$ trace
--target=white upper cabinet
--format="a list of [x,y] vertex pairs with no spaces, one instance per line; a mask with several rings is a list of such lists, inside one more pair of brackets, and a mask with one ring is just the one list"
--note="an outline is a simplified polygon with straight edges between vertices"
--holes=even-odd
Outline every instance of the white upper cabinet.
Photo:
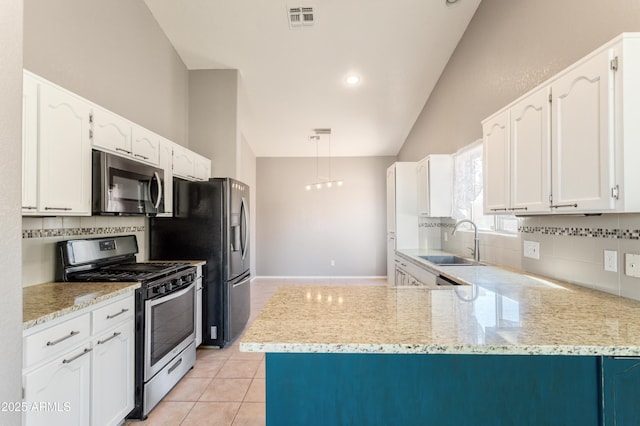
[[131,123],[125,119],[115,114],[101,108],[94,107],[92,113],[92,143],[94,147],[128,156],[132,154],[131,145]]
[[549,159],[550,149],[549,92],[548,88],[543,88],[527,96],[510,108],[510,143],[509,148],[510,182],[510,210],[515,213],[536,213],[549,211],[550,179]]
[[155,165],[159,164],[160,143],[158,135],[116,114],[94,105],[92,115],[92,143],[93,147],[100,150],[113,152],[123,156]]
[[416,166],[418,215],[430,217],[450,217],[452,208],[453,161],[450,155],[435,154],[424,158]]
[[85,101],[56,87],[39,82],[39,124],[38,129],[39,171],[38,210],[39,214],[91,215],[91,147],[89,137],[89,127],[90,105]]
[[635,184],[640,180],[640,169],[637,165],[640,154],[640,42],[640,33],[626,33],[601,47],[483,122],[485,187],[485,214],[506,211],[518,214],[567,213],[640,212],[640,192]]
[[157,165],[159,164],[160,144],[159,136],[152,132],[142,127],[134,125],[132,133],[132,152],[135,159],[142,160]]
[[493,117],[483,123],[483,171],[484,209],[485,213],[506,212],[509,207],[509,118],[508,111],[505,111]]
[[211,160],[179,145],[174,145],[173,154],[173,172],[174,176],[193,181],[198,180],[208,180],[211,176]]
[[211,161],[207,158],[196,153],[194,153],[194,173],[193,171],[194,177],[198,180],[208,180],[211,176]]
[[606,211],[615,209],[615,200],[611,195],[611,190],[615,186],[614,159],[613,109],[614,75],[615,71],[611,69],[612,49],[605,49],[560,77],[551,84],[552,96],[553,149],[552,156],[552,167],[554,171],[552,209],[559,211]]
[[38,135],[37,131],[38,111],[38,83],[30,74],[24,74],[23,87],[23,115],[22,138],[22,212],[28,214],[37,211],[38,171]]

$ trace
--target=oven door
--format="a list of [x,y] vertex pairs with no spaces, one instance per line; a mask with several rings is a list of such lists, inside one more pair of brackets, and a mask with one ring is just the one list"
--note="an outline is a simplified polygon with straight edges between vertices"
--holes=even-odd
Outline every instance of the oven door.
[[145,301],[145,324],[144,331],[145,337],[144,382],[148,381],[187,346],[195,341],[195,283],[193,282],[186,288],[170,294],[153,299]]

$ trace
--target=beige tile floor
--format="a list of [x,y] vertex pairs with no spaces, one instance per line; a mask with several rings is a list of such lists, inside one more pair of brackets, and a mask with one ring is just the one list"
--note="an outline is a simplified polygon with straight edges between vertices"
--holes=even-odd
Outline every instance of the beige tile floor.
[[[265,425],[265,368],[264,353],[240,353],[238,343],[240,339],[236,340],[222,349],[198,349],[196,363],[193,369],[186,375],[151,413],[145,422],[130,421],[125,425],[161,425],[165,426],[210,425],[220,426],[229,425]],[[251,315],[249,323],[253,321],[278,286],[283,285],[386,285],[385,279],[323,279],[259,278],[252,281],[251,296]]]

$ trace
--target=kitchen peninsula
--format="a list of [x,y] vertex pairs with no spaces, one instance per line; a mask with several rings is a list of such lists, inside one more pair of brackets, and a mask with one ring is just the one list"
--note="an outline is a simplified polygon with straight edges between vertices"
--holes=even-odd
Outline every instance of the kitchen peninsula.
[[[637,390],[640,380],[640,346],[640,303],[578,286],[488,266],[437,266],[423,262],[425,268],[467,284],[443,288],[425,287],[280,287],[244,336],[239,350],[266,353],[267,420],[269,424],[576,424],[632,424],[639,419]],[[420,262],[413,252],[404,255]]]

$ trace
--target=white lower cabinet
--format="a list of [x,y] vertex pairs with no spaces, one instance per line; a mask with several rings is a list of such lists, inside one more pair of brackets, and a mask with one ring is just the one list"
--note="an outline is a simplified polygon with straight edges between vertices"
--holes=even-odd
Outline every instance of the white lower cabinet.
[[[133,292],[70,314],[73,318],[60,317],[48,324],[27,330],[24,337],[23,402],[23,425],[67,426],[72,425],[84,426],[89,425],[103,426],[120,424],[133,407],[134,401],[134,303]],[[61,348],[47,356],[46,351],[57,347]],[[93,329],[91,336],[86,330]]]
[[133,409],[134,393],[134,326],[132,320],[124,323],[94,340],[92,356],[92,398],[94,402],[92,409],[92,425],[117,425]]
[[407,260],[400,256],[396,256],[395,261],[396,267],[395,265],[396,286],[436,286],[436,275],[417,265],[412,262]]
[[23,423],[28,426],[35,425],[90,425],[91,366],[90,345],[86,344],[28,373],[23,376],[25,410]]

